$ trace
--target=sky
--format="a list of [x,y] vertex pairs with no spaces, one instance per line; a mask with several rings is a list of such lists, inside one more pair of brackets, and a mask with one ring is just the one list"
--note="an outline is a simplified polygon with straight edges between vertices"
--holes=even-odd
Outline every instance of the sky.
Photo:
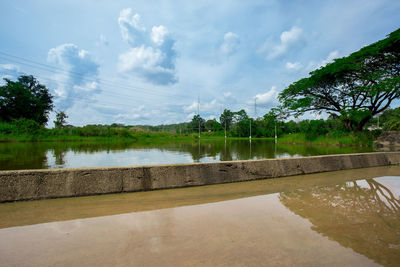
[[[279,92],[295,81],[308,76],[309,72],[332,61],[336,58],[345,56],[385,37],[400,27],[400,0],[327,0],[321,1],[305,0],[283,1],[263,0],[230,1],[186,0],[157,1],[153,0],[118,1],[94,0],[1,0],[0,8],[0,77],[14,79],[23,74],[32,75],[48,88],[54,97],[55,111],[65,111],[68,116],[67,123],[74,125],[122,123],[126,125],[148,124],[153,125],[190,121],[197,112],[205,119],[218,118],[225,108],[234,111],[244,109],[253,118],[261,116],[279,104],[277,97]],[[56,115],[53,111],[50,115],[49,128]]]

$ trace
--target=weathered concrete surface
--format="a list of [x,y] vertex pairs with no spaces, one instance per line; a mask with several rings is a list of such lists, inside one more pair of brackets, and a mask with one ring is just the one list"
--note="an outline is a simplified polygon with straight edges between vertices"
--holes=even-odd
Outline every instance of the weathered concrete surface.
[[382,132],[378,139],[375,142],[375,143],[378,148],[381,147],[400,147],[400,131],[384,131],[386,132]]
[[126,167],[94,168],[34,170],[10,171],[0,171],[0,202],[35,199],[91,195],[109,193],[128,192],[159,189],[204,185],[279,177],[322,172],[359,168],[391,165],[400,163],[400,152],[380,152],[372,153],[333,155],[293,158],[222,162],[169,165],[161,165]]

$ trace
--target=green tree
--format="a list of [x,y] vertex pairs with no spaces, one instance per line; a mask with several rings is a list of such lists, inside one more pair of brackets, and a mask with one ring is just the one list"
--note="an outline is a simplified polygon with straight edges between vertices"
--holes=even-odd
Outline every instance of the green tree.
[[196,114],[192,119],[191,124],[190,122],[190,127],[191,127],[193,131],[198,132],[199,130],[199,125],[200,127],[200,131],[203,132],[204,130],[205,121],[200,115]]
[[6,121],[10,121],[22,118],[33,120],[43,126],[48,120],[48,114],[53,108],[53,97],[45,86],[41,84],[32,76],[23,75],[19,77],[17,82],[14,82],[8,79],[3,79],[7,82],[4,86],[0,86],[0,120]]
[[220,116],[220,123],[223,129],[225,129],[226,126],[226,130],[229,131],[231,127],[233,121],[233,117],[234,113],[227,109],[224,109],[223,113]]
[[384,130],[395,130],[399,131],[400,129],[400,107],[398,107],[398,108],[386,110],[382,115],[380,118],[380,122],[383,127]]
[[245,110],[241,110],[233,113],[233,121],[234,125],[233,130],[235,136],[244,137],[249,136],[250,134],[250,121],[248,116]]
[[346,57],[340,58],[329,64],[310,73],[309,78],[304,78],[292,84],[280,93],[279,98],[284,109],[297,116],[309,111],[318,113],[325,112],[329,113],[332,117],[340,119],[347,129],[351,131],[360,131],[373,116],[389,108],[393,100],[400,97],[400,29],[389,34],[387,38],[365,47]]
[[57,111],[56,114],[56,120],[54,121],[55,127],[60,128],[60,127],[64,127],[66,124],[66,119],[68,118],[67,114],[63,111]]
[[213,132],[217,131],[222,130],[221,124],[220,123],[215,120],[217,119],[213,119],[211,120],[207,120],[205,123],[205,129],[208,131],[215,131]]
[[277,116],[276,115],[273,110],[272,110],[263,116],[261,123],[262,121],[262,126],[265,130],[265,133],[267,137],[274,137],[275,132],[275,128],[278,122]]

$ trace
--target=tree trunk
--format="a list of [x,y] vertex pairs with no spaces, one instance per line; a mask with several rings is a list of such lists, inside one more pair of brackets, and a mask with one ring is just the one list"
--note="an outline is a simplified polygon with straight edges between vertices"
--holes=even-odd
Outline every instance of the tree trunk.
[[362,131],[362,130],[365,125],[372,117],[373,116],[368,116],[364,118],[358,123],[357,127],[357,131]]
[[343,119],[342,121],[346,129],[347,129],[352,132],[353,130],[353,121],[348,119]]

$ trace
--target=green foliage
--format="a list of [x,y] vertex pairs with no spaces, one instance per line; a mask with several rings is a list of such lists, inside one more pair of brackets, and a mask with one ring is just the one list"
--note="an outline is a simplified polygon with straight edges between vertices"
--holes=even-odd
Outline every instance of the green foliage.
[[389,108],[393,100],[400,97],[400,28],[390,34],[387,38],[365,47],[346,57],[337,59],[333,62],[310,73],[309,78],[304,78],[292,84],[280,93],[279,98],[282,104],[282,108],[297,116],[309,111],[319,113],[324,111],[341,120],[347,129],[351,131],[361,131],[366,123],[374,116]]
[[198,132],[200,126],[200,130],[202,133],[205,129],[205,121],[201,116],[197,114],[196,116],[195,114],[190,124],[190,128],[195,132]]
[[66,124],[66,119],[68,118],[67,114],[63,111],[58,111],[56,114],[56,120],[54,121],[55,127],[60,128],[60,127],[64,127]]
[[48,114],[53,108],[53,101],[48,89],[37,81],[33,76],[26,76],[24,75],[19,77],[17,83],[4,78],[6,82],[5,86],[0,86],[0,120],[10,122],[10,121],[23,118],[35,121],[41,125],[44,125],[48,120]]
[[223,129],[220,123],[215,120],[217,119],[213,119],[211,120],[207,120],[205,123],[205,130],[209,132],[214,132],[221,131]]
[[234,114],[230,110],[224,109],[223,113],[220,116],[220,123],[222,127],[228,131],[230,130],[233,120],[233,116]]
[[[382,113],[383,114],[379,117],[380,121],[380,124],[383,128],[384,130],[389,131],[400,131],[400,107],[393,109],[389,109]],[[375,123],[377,123],[377,119],[375,119]]]

